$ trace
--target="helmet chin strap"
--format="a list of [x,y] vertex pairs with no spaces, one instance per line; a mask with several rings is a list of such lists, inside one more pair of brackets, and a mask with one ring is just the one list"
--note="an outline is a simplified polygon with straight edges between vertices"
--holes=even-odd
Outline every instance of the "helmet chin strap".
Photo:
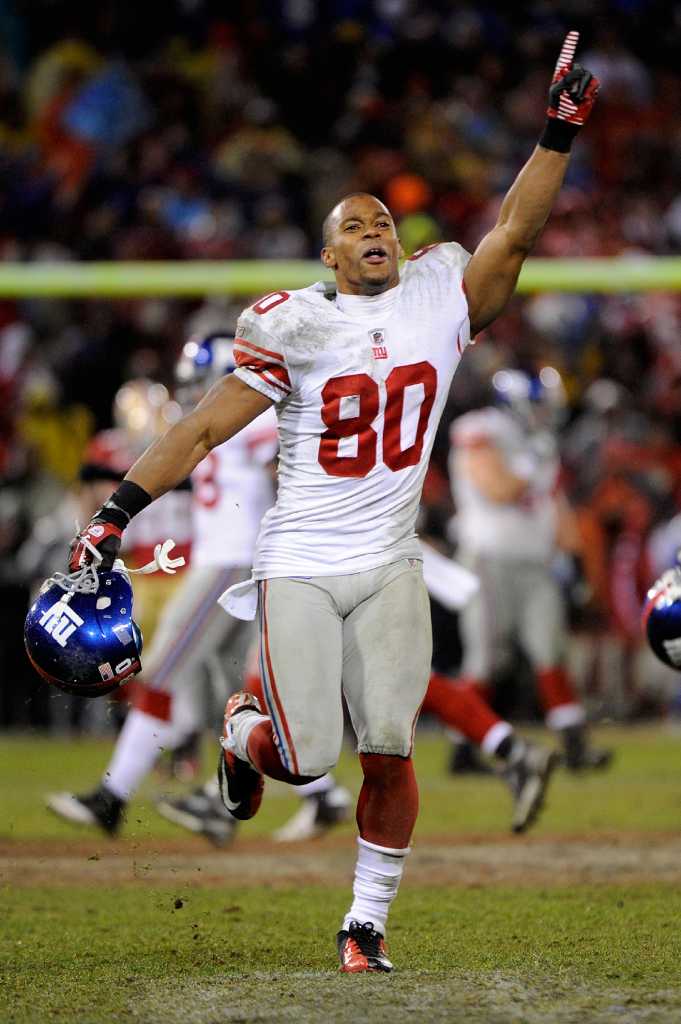
[[[99,587],[99,578],[97,568],[102,560],[102,554],[84,537],[82,543],[92,557],[92,561],[81,569],[69,574],[56,572],[45,581],[43,588],[54,583],[66,592],[61,601],[68,602],[74,594],[87,594],[96,593]],[[185,564],[185,558],[181,556],[174,558],[169,557],[175,545],[175,541],[170,538],[154,547],[154,559],[139,569],[129,569],[121,559],[115,559],[113,570],[128,574],[149,574],[160,571],[170,575],[175,574],[177,569]]]
[[149,574],[160,571],[170,575],[175,574],[177,569],[185,564],[185,558],[181,556],[172,559],[169,554],[175,546],[175,541],[169,538],[161,544],[157,544],[154,549],[154,559],[139,569],[130,569],[126,567],[122,559],[117,559],[114,564],[114,569],[131,574]]

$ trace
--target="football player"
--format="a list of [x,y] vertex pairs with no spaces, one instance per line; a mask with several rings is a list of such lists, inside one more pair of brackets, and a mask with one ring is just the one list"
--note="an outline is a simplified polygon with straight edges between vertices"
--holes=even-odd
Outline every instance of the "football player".
[[[229,616],[217,605],[217,598],[231,584],[249,575],[259,522],[274,500],[273,479],[269,468],[277,450],[276,416],[270,409],[256,419],[231,442],[212,451],[192,472],[192,563],[163,609],[144,663],[144,677],[134,685],[133,704],[120,734],[111,760],[95,790],[79,795],[63,792],[50,795],[46,803],[53,812],[74,823],[97,826],[112,835],[118,832],[123,820],[125,807],[164,749],[174,750],[203,728],[216,669],[222,699],[236,687],[251,639],[252,625]],[[161,800],[157,806],[163,815],[178,824],[204,835],[217,846],[233,840],[236,822],[220,801],[216,784],[209,783],[185,797]],[[208,385],[234,369],[232,340],[222,334],[188,342],[177,367],[178,393],[205,391]],[[279,836],[290,840],[308,838],[348,816],[349,794],[328,775],[303,788],[304,808]]]
[[481,579],[478,593],[462,612],[460,621],[464,652],[460,685],[484,693],[509,654],[510,644],[515,640],[531,665],[548,727],[556,731],[563,741],[565,763],[570,770],[605,767],[610,761],[610,752],[592,747],[587,740],[584,709],[563,664],[566,641],[564,598],[551,568],[560,549],[578,553],[579,539],[576,522],[559,485],[560,464],[554,432],[556,416],[565,401],[558,371],[545,366],[537,376],[516,370],[500,370],[492,380],[497,404],[462,415],[451,426],[450,476],[457,510],[458,559]]
[[352,900],[336,938],[342,972],[392,971],[384,940],[388,914],[400,882],[417,813],[418,795],[411,753],[415,723],[428,683],[431,655],[430,612],[414,526],[427,463],[454,372],[470,340],[501,312],[514,290],[520,269],[543,227],[565,176],[571,144],[592,108],[598,82],[573,60],[578,34],[571,31],[563,44],[549,94],[548,119],[539,143],[505,197],[496,223],[471,256],[457,243],[438,244],[415,253],[400,273],[401,248],[392,216],[380,199],[365,193],[353,193],[334,206],[324,222],[322,260],[336,282],[270,294],[244,311],[237,326],[237,370],[214,386],[200,404],[145,453],[74,544],[69,563],[74,570],[90,561],[92,544],[105,567],[115,556],[124,530],[133,517],[190,472],[217,447],[275,405],[280,439],[279,488],[276,504],[263,519],[255,555],[253,582],[225,599],[244,614],[258,613],[265,707],[243,690],[227,701],[218,770],[222,800],[237,819],[251,818],[260,806],[265,775],[298,785],[323,775],[335,765],[342,743],[344,691],[356,737],[364,779],[357,806],[358,848]]

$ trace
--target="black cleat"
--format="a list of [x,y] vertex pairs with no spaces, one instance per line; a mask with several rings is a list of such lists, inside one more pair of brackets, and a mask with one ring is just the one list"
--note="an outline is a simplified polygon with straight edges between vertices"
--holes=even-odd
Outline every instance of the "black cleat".
[[217,775],[220,797],[224,806],[235,819],[246,820],[254,816],[261,804],[264,787],[264,777],[247,762],[236,756],[232,749],[231,728],[231,720],[234,715],[250,710],[262,714],[258,699],[253,695],[245,691],[238,691],[229,697],[225,706],[223,730]]
[[274,840],[282,842],[293,842],[302,841],[318,837],[349,818],[351,803],[350,793],[343,786],[335,785],[330,790],[304,798],[298,811],[279,829],[273,835]]
[[164,797],[156,801],[157,810],[163,817],[177,825],[197,834],[203,835],[216,847],[225,847],[234,839],[237,827],[235,819],[223,805],[218,795],[210,792],[208,787],[204,786],[198,788],[185,797]]
[[111,836],[116,836],[122,823],[125,802],[113,794],[102,785],[91,793],[78,796],[67,792],[53,794],[48,797],[46,802],[49,809],[63,819],[73,823],[96,827]]
[[352,920],[349,925],[349,930],[342,930],[337,933],[336,941],[340,962],[340,972],[345,973],[380,972],[390,973],[393,969],[393,965],[387,955],[384,938],[379,932],[375,931],[371,922],[361,924]]
[[613,758],[613,752],[608,749],[590,746],[585,728],[581,726],[574,726],[560,730],[564,746],[564,753],[563,757],[564,763],[568,770],[576,772],[584,770],[602,770],[608,768]]
[[514,806],[511,826],[514,833],[524,832],[535,822],[543,806],[545,794],[551,775],[560,762],[560,755],[555,751],[540,747],[526,741],[516,739],[505,767],[501,774],[511,789]]
[[453,774],[464,774],[485,775],[492,774],[493,768],[483,760],[475,745],[467,741],[453,742],[448,763],[448,773]]

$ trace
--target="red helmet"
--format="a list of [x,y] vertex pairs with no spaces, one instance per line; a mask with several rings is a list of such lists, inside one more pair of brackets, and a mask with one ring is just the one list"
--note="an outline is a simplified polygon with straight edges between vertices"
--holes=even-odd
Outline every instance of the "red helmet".
[[111,429],[99,432],[90,439],[85,451],[79,474],[81,481],[86,482],[97,480],[104,480],[121,481],[135,460],[134,455],[123,431],[119,429]]

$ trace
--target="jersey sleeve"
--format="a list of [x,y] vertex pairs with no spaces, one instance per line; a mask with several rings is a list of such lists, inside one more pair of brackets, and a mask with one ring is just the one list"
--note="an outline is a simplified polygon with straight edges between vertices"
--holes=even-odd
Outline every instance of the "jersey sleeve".
[[278,404],[285,400],[293,391],[283,343],[277,341],[263,328],[261,316],[249,308],[243,312],[238,322],[234,346],[234,354],[237,367],[234,373],[245,383]]

